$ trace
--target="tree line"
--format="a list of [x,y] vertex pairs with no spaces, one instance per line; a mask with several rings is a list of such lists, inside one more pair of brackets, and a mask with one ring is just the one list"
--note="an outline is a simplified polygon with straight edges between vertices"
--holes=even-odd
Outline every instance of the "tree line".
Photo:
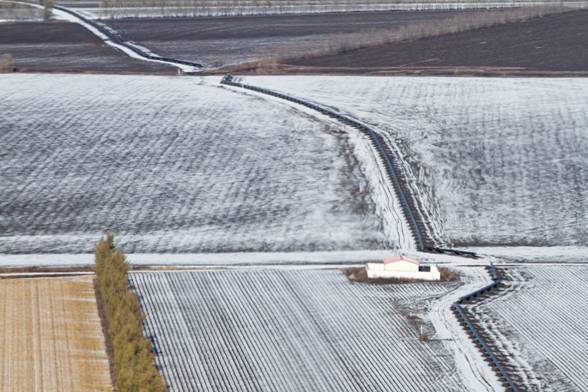
[[166,385],[156,368],[151,343],[143,334],[143,325],[144,317],[140,307],[139,300],[129,287],[128,278],[129,266],[123,253],[114,247],[114,239],[112,235],[106,235],[97,245],[95,250],[96,272],[96,286],[105,322],[106,335],[111,349],[114,384],[119,392],[159,392],[167,391]]

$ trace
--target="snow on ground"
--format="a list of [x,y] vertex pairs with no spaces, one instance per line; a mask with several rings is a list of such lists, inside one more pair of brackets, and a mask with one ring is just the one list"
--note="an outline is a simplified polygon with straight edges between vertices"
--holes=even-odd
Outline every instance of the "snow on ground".
[[[126,253],[128,262],[137,266],[168,266],[192,268],[229,268],[249,266],[255,267],[260,266],[292,267],[299,266],[306,268],[319,268],[346,265],[360,265],[369,262],[377,262],[394,253],[390,250],[356,250],[340,251],[259,252],[189,253]],[[0,267],[59,266],[79,266],[90,265],[94,263],[94,253],[66,254],[57,254],[39,253],[37,254],[0,254]],[[489,265],[490,261],[499,261],[491,258],[473,259],[441,254],[434,254],[403,250],[401,254],[429,263],[451,266],[482,266]],[[47,243],[55,240],[48,236]],[[94,237],[89,237],[87,241],[92,241]],[[81,239],[73,237],[72,241]]]
[[509,268],[510,287],[504,295],[484,302],[478,306],[479,321],[512,358],[531,391],[588,391],[588,325],[586,318],[588,307],[586,300],[588,293],[588,266],[531,265]]
[[517,245],[586,246],[588,235],[588,96],[588,79],[405,77],[360,77],[268,76],[245,78],[248,83],[267,87],[337,107],[377,127],[402,149],[409,166],[407,171],[420,190],[428,210],[433,211],[432,222],[447,241],[469,245]]
[[[72,23],[77,23],[89,31],[98,38],[104,42],[104,44],[123,52],[131,58],[148,62],[170,65],[179,69],[185,72],[195,72],[200,70],[200,68],[189,65],[179,64],[163,60],[154,60],[142,54],[140,54],[126,46],[113,41],[104,33],[91,24],[82,19],[78,15],[74,15],[59,9],[54,9],[52,12],[55,17]],[[111,31],[111,33],[116,32],[105,25],[106,29]],[[148,51],[147,55],[156,55],[152,52]],[[137,47],[138,46],[132,43],[129,45]]]
[[[356,264],[371,261],[381,260],[385,257],[390,255],[390,251],[384,250],[354,250],[348,251],[286,252],[245,252],[223,253],[208,253],[154,254],[136,253],[126,254],[127,259],[131,264],[148,266],[152,265],[165,266],[169,265],[178,266],[189,266],[198,267],[203,266],[224,267],[254,265],[313,265]],[[0,254],[0,266],[6,267],[41,266],[73,266],[94,264],[94,253],[84,254]]]
[[588,264],[588,247],[572,246],[555,246],[553,247],[478,247],[467,249],[476,252],[480,255],[491,257],[500,262],[560,263],[581,263]]
[[[315,110],[309,109],[308,107],[290,102],[286,102],[282,99],[235,87],[226,86],[226,88],[244,95],[256,96],[262,99],[288,105],[317,119],[326,124],[330,124],[346,133],[350,142],[354,146],[353,153],[367,179],[369,186],[368,190],[375,203],[376,213],[380,218],[383,224],[383,228],[386,238],[392,238],[398,248],[411,251],[416,249],[416,243],[406,218],[403,213],[401,205],[397,194],[391,185],[390,181],[386,176],[385,166],[378,155],[375,147],[368,137],[356,129],[339,122],[326,115],[320,114]],[[207,83],[217,83],[217,78],[206,78]]]
[[89,253],[105,229],[116,233],[117,242],[126,252],[163,253],[306,251],[381,249],[392,244],[385,238],[364,178],[345,135],[283,104],[237,94],[221,88],[202,85],[199,78],[171,77],[73,75],[0,75],[3,93],[0,97],[0,130],[3,136],[0,165],[0,253]]
[[435,340],[424,343],[418,339],[418,321],[433,297],[443,295],[456,284],[434,283],[391,285],[370,285],[349,283],[340,270],[266,270],[261,269],[206,272],[156,272],[131,274],[131,280],[140,297],[146,316],[146,333],[155,337],[156,360],[173,391],[328,391],[463,391],[463,385],[443,341]]

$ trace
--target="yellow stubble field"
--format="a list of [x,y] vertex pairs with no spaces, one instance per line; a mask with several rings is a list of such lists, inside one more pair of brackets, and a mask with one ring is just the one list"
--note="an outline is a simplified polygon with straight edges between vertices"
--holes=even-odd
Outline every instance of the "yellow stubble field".
[[0,279],[0,392],[72,391],[81,392],[88,391],[97,392],[113,390],[109,371],[109,364],[95,298],[92,276],[11,279]]

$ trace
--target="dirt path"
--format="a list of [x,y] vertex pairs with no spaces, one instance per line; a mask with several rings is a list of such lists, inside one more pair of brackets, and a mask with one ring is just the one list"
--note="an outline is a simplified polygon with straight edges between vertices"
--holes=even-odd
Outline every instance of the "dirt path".
[[0,324],[0,391],[9,392],[60,391],[91,392],[112,391],[108,363],[101,326],[97,311],[91,276],[67,278],[8,279],[0,281],[0,313],[2,317]]

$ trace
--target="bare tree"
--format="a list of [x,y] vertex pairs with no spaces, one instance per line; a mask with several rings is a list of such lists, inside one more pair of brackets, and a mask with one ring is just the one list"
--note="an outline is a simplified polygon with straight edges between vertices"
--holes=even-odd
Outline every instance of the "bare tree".
[[52,15],[52,9],[54,4],[54,0],[43,0],[43,4],[44,8],[43,12],[44,16],[44,20],[46,20],[46,21],[50,19]]

